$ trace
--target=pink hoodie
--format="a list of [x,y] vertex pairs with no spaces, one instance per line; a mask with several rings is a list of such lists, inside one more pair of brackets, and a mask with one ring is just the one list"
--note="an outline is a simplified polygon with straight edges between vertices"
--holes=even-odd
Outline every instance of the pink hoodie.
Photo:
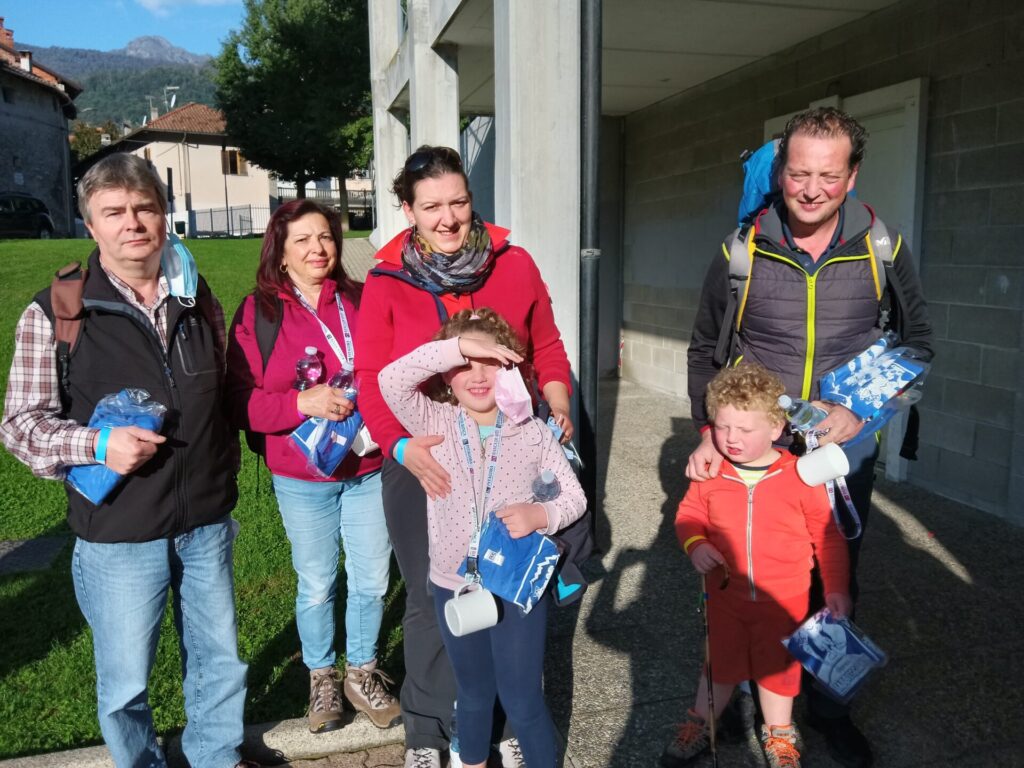
[[[474,482],[466,463],[458,425],[459,406],[433,401],[420,390],[420,385],[434,375],[465,364],[457,338],[425,344],[391,363],[380,372],[379,383],[385,402],[404,427],[414,436],[442,435],[445,441],[432,449],[433,456],[451,475],[452,492],[444,499],[428,500],[428,528],[431,582],[448,589],[457,589],[465,581],[456,572],[465,557],[473,530]],[[583,515],[586,505],[583,490],[552,433],[539,419],[532,417],[521,424],[505,423],[501,429],[501,443],[493,489],[488,504],[488,512],[512,504],[533,501],[532,482],[545,468],[554,472],[561,486],[561,493],[555,500],[543,503],[548,519],[546,533],[554,534]],[[466,421],[470,446],[476,460],[477,498],[483,498],[484,470],[492,437],[482,444],[477,424],[467,413]]]

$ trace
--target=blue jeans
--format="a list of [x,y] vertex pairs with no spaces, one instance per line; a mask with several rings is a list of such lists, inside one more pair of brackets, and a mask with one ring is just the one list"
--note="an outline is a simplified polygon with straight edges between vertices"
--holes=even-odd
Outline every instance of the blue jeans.
[[553,768],[556,764],[556,742],[555,727],[545,700],[542,685],[547,616],[551,598],[546,594],[526,616],[515,605],[499,599],[499,620],[495,626],[459,637],[450,634],[444,614],[444,605],[453,595],[452,591],[432,584],[437,621],[456,678],[459,751],[463,764],[485,763],[490,750],[495,699],[498,698],[518,739],[526,765],[532,768]]
[[347,589],[345,623],[347,664],[359,666],[375,660],[384,607],[383,599],[388,587],[391,549],[383,512],[380,471],[373,473],[337,482],[315,482],[274,475],[273,483],[285,527],[292,549],[292,563],[298,577],[296,619],[305,665],[312,670],[332,666],[335,662],[335,602],[341,547],[344,542]]
[[164,768],[166,762],[156,739],[147,691],[169,589],[173,590],[173,610],[180,643],[187,724],[182,736],[182,749],[193,768],[229,768],[241,760],[237,748],[242,743],[246,666],[238,657],[232,559],[233,523],[229,517],[172,538],[139,543],[94,543],[76,539],[72,564],[75,592],[84,617],[92,629],[97,680],[98,716],[102,734],[118,768]]

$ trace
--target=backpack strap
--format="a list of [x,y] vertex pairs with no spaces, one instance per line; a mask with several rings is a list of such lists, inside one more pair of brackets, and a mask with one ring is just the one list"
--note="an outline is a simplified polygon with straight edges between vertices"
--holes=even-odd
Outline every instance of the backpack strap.
[[731,361],[735,333],[741,321],[752,263],[754,243],[754,226],[741,226],[728,235],[723,244],[723,250],[729,263],[729,294],[713,358],[714,364],[719,367],[727,365]]
[[80,262],[76,261],[68,264],[57,271],[51,283],[49,297],[50,311],[56,342],[56,361],[62,410],[66,412],[70,390],[69,373],[70,358],[80,336],[84,315],[83,297],[85,282],[88,270],[83,268]]
[[902,324],[905,313],[903,309],[905,303],[902,287],[894,267],[894,258],[902,243],[902,239],[897,235],[897,241],[894,245],[888,228],[882,220],[876,217],[873,222],[865,239],[869,252],[872,257],[872,268],[876,283],[876,288],[879,301],[879,321],[883,329],[893,328],[902,339],[904,335]]
[[387,269],[383,269],[379,266],[370,270],[368,275],[379,276],[385,276],[395,278],[429,294],[433,299],[440,324],[442,325],[450,318],[446,308],[438,295],[427,290],[404,271],[398,271]]
[[876,217],[873,222],[866,237],[866,242],[869,252],[873,258],[873,271],[875,276],[879,300],[885,292],[887,284],[888,270],[893,265],[894,249],[888,229],[882,220]]
[[254,297],[255,321],[255,332],[257,343],[261,356],[263,369],[265,373],[274,345],[279,334],[283,317],[283,303],[280,297],[275,297],[275,319],[268,318],[262,309],[258,298]]

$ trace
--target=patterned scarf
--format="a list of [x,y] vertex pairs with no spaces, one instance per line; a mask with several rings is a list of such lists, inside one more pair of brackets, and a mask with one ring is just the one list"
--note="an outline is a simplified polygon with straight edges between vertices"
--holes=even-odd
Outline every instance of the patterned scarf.
[[466,241],[458,252],[450,254],[434,251],[424,238],[416,232],[415,227],[410,229],[402,247],[402,260],[405,270],[426,290],[434,294],[440,294],[448,292],[462,294],[475,292],[483,285],[493,268],[495,259],[491,239],[481,217],[474,212]]

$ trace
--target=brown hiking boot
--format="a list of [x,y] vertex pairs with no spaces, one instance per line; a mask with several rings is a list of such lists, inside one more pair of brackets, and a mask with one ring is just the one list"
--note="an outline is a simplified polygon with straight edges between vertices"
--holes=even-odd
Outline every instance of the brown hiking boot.
[[388,687],[394,685],[393,680],[376,667],[375,661],[359,667],[347,666],[344,684],[344,696],[355,710],[366,713],[374,725],[379,728],[386,728],[395,723],[401,714],[400,704],[397,698],[389,692]]
[[664,750],[660,758],[660,764],[665,768],[681,768],[689,765],[706,752],[710,746],[710,732],[707,722],[691,709],[687,713],[687,717],[678,727],[675,737]]
[[340,686],[337,670],[332,667],[310,671],[310,699],[308,713],[308,723],[310,732],[315,734],[340,729],[343,724],[343,712]]
[[800,768],[800,754],[796,746],[797,733],[793,725],[779,726],[770,726],[766,724],[761,726],[761,742],[769,768]]

